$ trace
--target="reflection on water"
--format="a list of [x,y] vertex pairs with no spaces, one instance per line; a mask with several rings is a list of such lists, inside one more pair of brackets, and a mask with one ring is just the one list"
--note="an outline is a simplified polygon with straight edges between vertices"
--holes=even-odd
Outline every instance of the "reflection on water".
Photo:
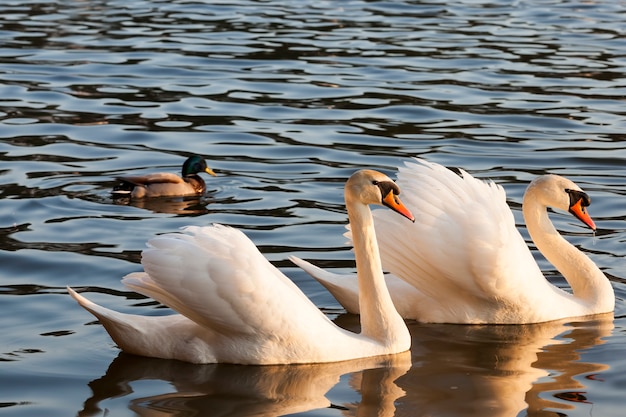
[[[375,358],[330,364],[295,366],[279,366],[193,365],[180,362],[137,357],[121,353],[111,364],[105,375],[89,384],[93,394],[86,400],[80,416],[99,416],[108,400],[124,397],[134,412],[142,416],[206,415],[221,416],[276,416],[331,407],[345,416],[515,416],[525,410],[532,416],[544,410],[571,410],[585,400],[585,380],[601,378],[608,365],[584,360],[585,354],[611,334],[613,321],[609,314],[586,322],[499,326],[428,325],[412,324],[411,329],[414,339],[412,352],[381,359]],[[345,374],[348,378],[350,387],[360,395],[355,402],[337,402],[328,400],[329,393]],[[133,385],[140,380],[160,380],[169,383],[162,391],[146,397],[133,393]]]
[[[330,416],[380,413],[435,416],[508,415],[622,416],[626,369],[624,354],[626,306],[625,242],[626,140],[624,33],[626,3],[612,0],[375,1],[180,0],[0,1],[0,312],[0,412],[19,417],[94,415],[187,415],[219,403],[222,410],[237,410],[237,398],[251,412],[282,413],[301,402],[301,414]],[[154,316],[167,311],[123,288],[119,278],[140,269],[139,256],[148,239],[190,224],[224,223],[243,229],[274,264],[280,268],[323,310],[354,327],[358,319],[346,315],[326,291],[286,259],[293,254],[339,272],[353,271],[354,259],[342,236],[346,219],[341,185],[356,168],[371,167],[392,175],[404,158],[415,155],[449,166],[458,166],[503,185],[519,225],[522,192],[535,175],[551,172],[569,176],[592,196],[590,211],[599,229],[594,238],[567,216],[553,215],[557,229],[607,273],[617,293],[615,331],[604,320],[523,327],[410,326],[414,336],[410,370],[383,364],[302,368],[296,371],[214,366],[199,368],[120,355],[102,328],[78,311],[64,289],[67,284],[91,292],[90,297],[120,311]],[[119,202],[109,196],[115,177],[145,169],[178,172],[181,159],[192,153],[204,156],[220,175],[208,181],[209,193],[201,198]],[[538,256],[538,264],[555,285],[566,286],[554,268]],[[302,395],[289,391],[293,378],[301,379]],[[370,390],[378,382],[389,391]]]
[[590,363],[580,359],[587,350],[598,344],[604,344],[606,338],[610,335],[613,328],[613,321],[609,318],[588,322],[573,323],[565,336],[565,344],[557,344],[544,347],[534,366],[548,370],[548,375],[535,383],[527,395],[530,413],[548,409],[565,411],[575,409],[579,403],[593,404],[586,397],[586,380],[597,379],[601,381],[603,372],[611,367],[605,363]]
[[608,337],[613,329],[613,318],[609,315],[592,321],[577,323],[547,323],[532,325],[498,326],[420,326],[414,330],[413,368],[397,384],[408,393],[401,401],[406,408],[420,410],[416,415],[479,416],[515,416],[527,409],[528,415],[535,415],[543,410],[566,410],[574,408],[575,404],[567,399],[568,394],[585,389],[580,380],[609,369],[606,363],[592,363],[581,359],[585,353],[596,345],[604,343],[603,338]]
[[156,213],[162,213],[185,216],[196,216],[209,213],[207,206],[208,201],[203,201],[203,198],[195,197],[185,197],[167,198],[163,197],[161,198],[131,199],[129,198],[115,198],[114,203],[122,205],[130,205]]
[[[102,414],[100,402],[113,397],[132,395],[132,383],[139,380],[152,379],[166,381],[172,385],[166,392],[144,397],[130,399],[130,408],[139,416],[154,416],[157,411],[159,416],[178,415],[182,412],[187,415],[236,416],[276,416],[307,411],[319,408],[332,407],[353,414],[355,407],[359,416],[393,416],[395,411],[395,401],[406,393],[395,384],[396,379],[407,372],[410,367],[410,352],[383,358],[373,358],[326,364],[270,366],[206,365],[199,366],[180,362],[137,357],[121,353],[111,364],[105,375],[89,384],[94,394],[85,403],[84,409],[77,414],[81,416],[93,416]],[[345,374],[351,374],[351,384],[362,396],[361,403],[356,406],[349,404],[331,404],[325,395]]]

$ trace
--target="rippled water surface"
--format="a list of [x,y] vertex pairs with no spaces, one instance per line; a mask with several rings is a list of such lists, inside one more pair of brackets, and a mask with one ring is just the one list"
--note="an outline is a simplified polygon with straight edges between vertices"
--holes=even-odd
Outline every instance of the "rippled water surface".
[[[626,369],[625,271],[626,117],[626,2],[613,0],[515,1],[139,1],[7,1],[0,3],[0,330],[0,414],[14,416],[246,415],[549,416],[622,416]],[[357,168],[372,167],[393,175],[401,162],[414,154],[502,183],[525,238],[519,207],[526,184],[539,173],[566,174],[589,192],[598,231],[594,238],[566,214],[551,215],[559,230],[598,264],[612,281],[618,299],[614,318],[528,326],[463,326],[410,324],[414,344],[410,354],[388,361],[373,360],[299,367],[202,366],[122,355],[101,326],[66,294],[65,285],[74,286],[95,301],[117,310],[148,315],[167,314],[167,310],[121,286],[120,277],[140,269],[139,257],[147,239],[189,224],[225,223],[245,230],[265,255],[337,322],[352,329],[359,324],[320,286],[286,259],[292,253],[339,272],[353,270],[353,257],[342,235],[346,221],[341,183]],[[202,154],[220,176],[207,179],[208,191],[202,198],[149,201],[131,204],[112,200],[110,193],[116,175],[178,170],[187,154]],[[544,273],[558,285],[566,285],[557,271],[537,254]]]

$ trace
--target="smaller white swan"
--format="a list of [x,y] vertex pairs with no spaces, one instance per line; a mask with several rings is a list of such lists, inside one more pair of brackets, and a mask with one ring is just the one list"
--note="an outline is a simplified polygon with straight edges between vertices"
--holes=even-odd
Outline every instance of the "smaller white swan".
[[187,227],[183,233],[163,235],[152,239],[142,254],[143,273],[133,273],[122,279],[125,285],[166,305],[181,314],[153,317],[124,314],[101,307],[68,288],[69,293],[83,307],[96,316],[122,350],[139,355],[201,363],[273,364],[330,362],[404,352],[410,348],[410,334],[403,320],[394,308],[384,281],[369,204],[382,204],[414,221],[413,217],[398,198],[399,188],[386,175],[370,170],[361,170],[352,175],[345,185],[345,200],[349,219],[353,227],[361,312],[361,333],[357,334],[338,327],[321,312],[299,289],[295,284],[267,261],[254,245],[242,232],[225,226]]
[[[595,231],[595,226],[586,209],[590,202],[589,196],[571,181],[558,175],[543,175],[531,182],[523,198],[523,214],[530,235],[539,250],[562,274],[572,289],[571,293],[558,288],[545,279],[524,240],[518,231],[503,188],[492,182],[481,181],[462,171],[458,174],[440,165],[416,158],[399,169],[397,184],[406,192],[405,205],[420,216],[413,225],[398,223],[381,211],[374,212],[375,224],[384,268],[390,272],[386,277],[391,296],[398,311],[403,317],[424,322],[477,324],[482,323],[505,324],[535,323],[611,312],[614,308],[615,296],[610,282],[598,267],[583,253],[560,236],[548,217],[547,207],[569,212]],[[349,312],[359,313],[358,288],[354,277],[329,273],[299,259],[293,259],[296,263],[320,281]]]

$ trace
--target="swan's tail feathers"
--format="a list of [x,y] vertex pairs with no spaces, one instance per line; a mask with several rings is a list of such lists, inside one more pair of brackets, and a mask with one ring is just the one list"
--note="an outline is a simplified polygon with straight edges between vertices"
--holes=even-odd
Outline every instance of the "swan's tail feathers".
[[68,292],[78,303],[82,307],[88,311],[96,317],[106,330],[115,343],[123,350],[129,353],[144,355],[146,350],[146,345],[151,343],[150,339],[145,333],[144,329],[150,329],[153,327],[152,323],[156,317],[145,317],[117,312],[101,306],[91,301],[79,294],[71,288],[67,287]]
[[355,274],[335,274],[322,269],[300,258],[293,256],[289,256],[291,261],[310,275],[326,288],[343,307],[348,312],[354,314],[359,314],[358,287],[358,281]]
[[190,339],[183,336],[188,335],[199,334],[200,328],[193,322],[184,316],[177,314],[162,316],[144,316],[117,312],[101,306],[89,300],[68,287],[69,294],[84,308],[96,317],[119,348],[128,353],[144,356],[171,359],[177,359],[189,362],[200,363],[215,362],[215,358],[207,351],[198,356],[197,351],[190,347]]
[[101,306],[89,300],[72,289],[73,288],[67,287],[67,288],[68,293],[77,301],[79,305],[92,314],[104,325],[105,322],[112,322],[119,321],[123,313],[119,313]]

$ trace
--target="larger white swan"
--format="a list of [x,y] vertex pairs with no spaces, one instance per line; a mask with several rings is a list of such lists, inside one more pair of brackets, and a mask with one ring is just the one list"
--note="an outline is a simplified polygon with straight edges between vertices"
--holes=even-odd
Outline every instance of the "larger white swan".
[[[386,277],[391,296],[398,311],[403,317],[425,322],[446,323],[486,323],[509,324],[532,323],[611,312],[614,308],[615,298],[611,284],[599,268],[583,253],[560,236],[548,217],[547,207],[568,211],[595,231],[595,226],[586,209],[590,202],[589,196],[570,180],[556,175],[542,175],[530,183],[523,198],[523,214],[529,233],[537,248],[562,274],[571,287],[571,293],[555,286],[545,279],[524,240],[516,228],[513,215],[507,203],[504,189],[492,182],[481,181],[462,171],[458,174],[440,165],[416,158],[399,168],[397,184],[406,192],[405,205],[420,216],[413,225],[400,224],[381,211],[373,212],[383,265],[391,274]],[[358,290],[354,277],[329,273],[299,259],[293,261],[319,280],[349,312],[359,312]]]
[[145,272],[129,274],[122,282],[131,289],[151,297],[175,310],[181,314],[153,317],[124,314],[101,307],[68,288],[69,292],[80,305],[96,316],[120,348],[132,354],[201,363],[275,364],[328,362],[404,352],[410,348],[410,334],[403,320],[394,307],[384,281],[369,204],[383,204],[413,221],[413,217],[398,198],[399,188],[386,176],[373,170],[361,170],[352,175],[345,185],[345,200],[349,219],[352,224],[361,308],[361,333],[357,334],[340,328],[330,320],[284,275],[268,261],[242,232],[225,226],[187,227],[183,233],[163,235],[149,240],[149,248],[142,252],[142,262]]

